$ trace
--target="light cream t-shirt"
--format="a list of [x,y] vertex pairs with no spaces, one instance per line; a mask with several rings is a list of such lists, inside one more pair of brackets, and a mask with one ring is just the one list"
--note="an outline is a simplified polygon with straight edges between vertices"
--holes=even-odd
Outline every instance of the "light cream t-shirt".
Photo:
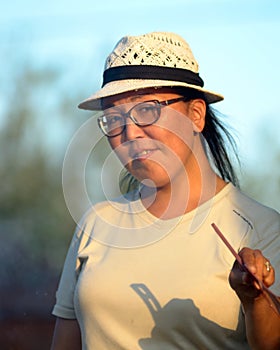
[[[239,300],[228,284],[228,276],[235,259],[211,227],[214,221],[237,251],[245,246],[261,249],[279,273],[280,269],[280,218],[277,212],[261,205],[246,196],[229,184],[212,199],[193,211],[181,217],[170,220],[159,220],[146,211],[135,193],[111,202],[100,203],[90,210],[77,228],[68,253],[57,293],[57,302],[52,313],[61,318],[77,319],[81,328],[83,349],[102,350],[132,350],[137,349],[150,350],[197,349],[249,349],[246,339],[244,321]],[[272,289],[276,294],[280,295],[280,276],[277,274],[275,283]]]

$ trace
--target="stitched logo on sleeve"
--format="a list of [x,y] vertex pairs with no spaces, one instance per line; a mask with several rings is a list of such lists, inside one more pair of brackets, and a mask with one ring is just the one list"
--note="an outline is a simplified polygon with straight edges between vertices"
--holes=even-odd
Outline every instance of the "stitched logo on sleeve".
[[252,230],[253,230],[253,226],[251,222],[246,218],[238,212],[235,210],[232,211],[239,216],[249,225]]

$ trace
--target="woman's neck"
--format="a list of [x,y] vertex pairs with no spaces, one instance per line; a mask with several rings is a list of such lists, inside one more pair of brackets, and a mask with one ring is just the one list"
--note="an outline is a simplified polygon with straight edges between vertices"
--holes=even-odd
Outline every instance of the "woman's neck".
[[180,174],[168,184],[159,188],[153,188],[144,186],[141,190],[141,199],[143,204],[150,213],[159,218],[165,220],[177,217],[189,212],[195,209],[216,195],[226,184],[226,182],[214,173],[206,157],[205,159],[197,164],[197,162],[191,166],[191,171],[187,171],[187,177],[185,171]]

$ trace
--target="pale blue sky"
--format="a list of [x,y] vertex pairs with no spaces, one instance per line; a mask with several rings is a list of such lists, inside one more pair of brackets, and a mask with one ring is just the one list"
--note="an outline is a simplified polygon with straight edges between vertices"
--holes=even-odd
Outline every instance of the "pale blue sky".
[[[225,101],[214,106],[229,116],[229,120],[240,136],[240,145],[241,157],[244,162],[254,162],[259,160],[261,150],[265,148],[266,152],[263,162],[270,155],[269,144],[259,146],[258,136],[264,129],[278,139],[279,121],[280,41],[280,2],[273,0],[155,0],[128,1],[122,0],[93,1],[85,0],[76,1],[54,0],[43,2],[32,0],[2,2],[0,17],[0,58],[1,90],[6,86],[5,82],[9,78],[10,70],[5,69],[7,59],[14,62],[16,66],[24,63],[27,57],[36,65],[56,64],[65,72],[64,83],[72,89],[77,89],[88,86],[88,94],[100,86],[104,59],[121,36],[128,34],[132,35],[153,31],[170,31],[177,32],[189,42],[200,65],[200,71],[205,83],[205,87],[225,95]],[[277,142],[273,146],[280,146]]]
[[279,1],[237,0],[191,0],[155,1],[147,0],[126,2],[122,0],[116,1],[111,0],[95,2],[87,0],[69,2],[53,0],[46,2],[28,0],[3,2],[0,17],[0,44],[2,49],[9,50],[15,54],[29,52],[37,63],[50,61],[72,66],[72,75],[80,77],[82,86],[84,78],[94,88],[100,84],[103,59],[120,37],[127,34],[137,34],[154,30],[174,31],[183,36],[189,42],[200,65],[202,75],[208,88],[216,90],[225,95],[225,100],[218,108],[238,119],[238,123],[249,118],[250,122],[272,114],[278,114],[278,82],[280,78],[279,62],[280,58],[280,5]]

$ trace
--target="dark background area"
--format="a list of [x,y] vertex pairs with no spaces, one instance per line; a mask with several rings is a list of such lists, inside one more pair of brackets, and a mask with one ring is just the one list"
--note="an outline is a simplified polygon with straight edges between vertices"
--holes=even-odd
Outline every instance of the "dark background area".
[[[64,201],[61,183],[61,169],[67,138],[61,146],[47,144],[46,136],[53,122],[57,119],[63,124],[63,117],[68,114],[66,96],[52,106],[47,106],[46,101],[37,102],[45,94],[52,93],[59,82],[59,74],[55,69],[45,68],[36,70],[26,66],[13,75],[13,85],[6,93],[7,108],[0,132],[0,147],[1,151],[0,166],[0,232],[1,236],[0,265],[0,330],[0,349],[49,349],[54,320],[50,313],[55,300],[55,292],[68,245],[74,228],[74,222],[69,213]],[[67,126],[70,135],[77,122],[74,112]],[[75,105],[75,98],[68,104]],[[35,96],[40,90],[40,97]]]

